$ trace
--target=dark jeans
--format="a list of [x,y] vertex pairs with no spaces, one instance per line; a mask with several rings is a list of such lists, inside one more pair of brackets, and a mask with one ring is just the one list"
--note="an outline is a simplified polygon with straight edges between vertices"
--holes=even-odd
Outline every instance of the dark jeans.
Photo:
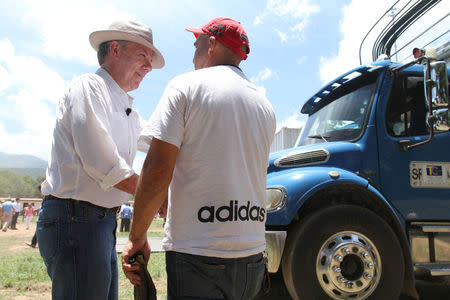
[[166,254],[167,288],[167,300],[190,299],[204,300],[208,299],[249,300],[253,299],[257,296],[261,289],[265,272],[265,266],[262,254],[253,255],[248,257],[238,258],[222,258],[193,255],[169,251]]
[[19,215],[19,212],[15,212],[12,216],[12,218],[10,228],[12,229],[16,229],[17,220]]
[[120,228],[120,232],[129,232],[130,224],[130,219],[126,218],[122,218],[121,221]]
[[37,242],[36,232],[35,232],[32,238],[31,243],[32,246],[36,246]]
[[108,209],[73,200],[52,200],[44,200],[38,219],[36,232],[40,253],[47,268],[47,272],[52,280],[52,299],[78,300],[118,300],[118,270],[116,248],[115,249],[116,239],[115,232],[117,224],[115,213]]

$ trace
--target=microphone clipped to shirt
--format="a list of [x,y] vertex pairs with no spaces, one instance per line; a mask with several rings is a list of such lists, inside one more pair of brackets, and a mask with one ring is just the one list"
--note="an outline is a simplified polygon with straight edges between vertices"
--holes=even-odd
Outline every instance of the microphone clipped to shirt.
[[126,108],[126,110],[125,111],[127,116],[129,116],[132,111],[132,109],[130,108]]

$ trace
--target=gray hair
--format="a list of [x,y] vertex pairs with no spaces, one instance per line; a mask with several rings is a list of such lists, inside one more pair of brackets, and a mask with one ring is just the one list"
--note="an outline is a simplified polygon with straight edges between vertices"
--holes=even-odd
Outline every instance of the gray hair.
[[[110,45],[112,41],[107,41],[100,44],[99,47],[97,54],[98,61],[100,66],[104,63],[106,56],[109,54],[110,50]],[[127,41],[123,40],[117,40],[117,41],[123,49],[124,47],[125,49]]]

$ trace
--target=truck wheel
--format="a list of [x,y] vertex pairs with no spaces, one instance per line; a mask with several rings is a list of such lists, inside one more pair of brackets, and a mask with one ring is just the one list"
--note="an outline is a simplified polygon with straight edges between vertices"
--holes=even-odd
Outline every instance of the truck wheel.
[[404,275],[404,261],[400,244],[394,232],[386,222],[368,209],[350,205],[340,205],[323,209],[295,225],[289,230],[282,261],[282,270],[285,283],[290,294],[293,299],[389,299],[398,299],[401,291]]

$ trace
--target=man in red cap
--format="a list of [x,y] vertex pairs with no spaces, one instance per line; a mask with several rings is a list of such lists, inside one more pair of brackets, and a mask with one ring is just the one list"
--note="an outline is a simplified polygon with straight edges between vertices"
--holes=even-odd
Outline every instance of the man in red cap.
[[128,258],[139,250],[143,252],[147,262],[151,251],[145,233],[168,195],[168,204],[163,247],[166,252],[167,288],[168,299],[254,299],[261,289],[265,271],[262,253],[265,249],[265,188],[269,151],[276,127],[275,114],[263,91],[250,82],[239,67],[240,62],[246,59],[250,51],[248,38],[240,22],[227,18],[215,18],[201,28],[185,27],[196,36],[194,59],[195,71],[180,75],[169,83],[150,121],[151,146],[144,164],[135,197],[135,214],[129,237],[129,241],[122,254],[122,264],[126,275],[134,285],[138,285],[143,281],[132,272],[136,270],[128,262]]

